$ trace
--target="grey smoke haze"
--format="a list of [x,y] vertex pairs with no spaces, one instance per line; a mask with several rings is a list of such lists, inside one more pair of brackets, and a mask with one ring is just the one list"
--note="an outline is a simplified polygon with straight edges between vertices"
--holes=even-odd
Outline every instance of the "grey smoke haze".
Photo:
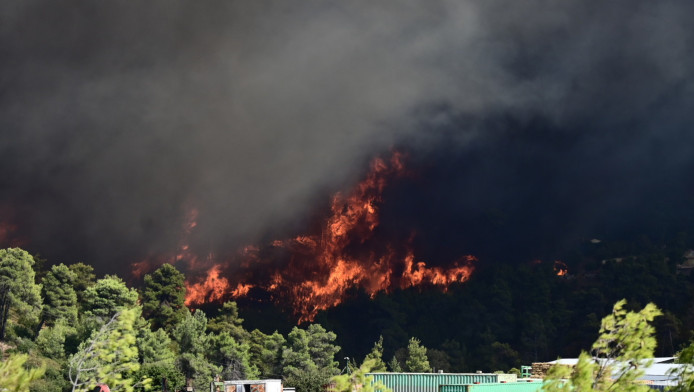
[[[547,189],[571,200],[571,190],[595,187],[589,208],[576,217],[587,221],[620,203],[628,204],[654,179],[667,174],[675,182],[685,181],[692,166],[692,92],[694,3],[687,1],[477,1],[319,2],[246,1],[242,2],[55,2],[41,1],[3,2],[0,11],[0,204],[31,241],[28,247],[55,262],[87,261],[108,270],[144,255],[174,249],[187,210],[195,206],[201,211],[196,241],[200,247],[233,248],[307,219],[331,192],[359,180],[369,158],[398,146],[410,151],[425,167],[443,156],[457,166],[443,171],[434,189],[446,195],[443,207],[469,211],[483,198],[502,206],[514,197],[500,183],[475,184],[461,155],[477,144],[481,151],[506,151],[476,165],[489,178],[509,170],[533,185],[547,181]],[[455,207],[452,196],[463,191],[469,205]],[[537,168],[559,168],[540,182]],[[625,202],[605,195],[621,186]],[[539,118],[545,133],[539,136],[529,131]],[[522,167],[527,160],[541,163]]]

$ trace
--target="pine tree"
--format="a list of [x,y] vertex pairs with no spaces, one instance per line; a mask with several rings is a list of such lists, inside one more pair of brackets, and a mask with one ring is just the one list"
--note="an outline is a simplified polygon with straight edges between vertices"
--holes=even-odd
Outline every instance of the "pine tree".
[[68,266],[71,271],[75,273],[76,278],[73,284],[73,288],[74,288],[78,299],[78,303],[84,303],[84,293],[88,287],[93,286],[96,282],[96,277],[94,273],[94,269],[92,266],[82,263],[75,263]]
[[93,317],[104,323],[117,313],[123,309],[132,307],[136,305],[138,298],[136,290],[128,288],[122,279],[114,275],[108,275],[102,279],[99,279],[95,284],[87,288],[84,293],[84,302],[82,303],[83,313],[88,316]]
[[284,375],[288,385],[307,390],[319,390],[322,385],[326,384],[331,376],[338,374],[338,363],[333,356],[341,349],[332,343],[336,338],[335,334],[326,330],[318,324],[312,324],[305,330],[296,327],[288,334],[286,346],[283,352],[282,362]]
[[395,372],[397,373],[402,372],[402,368],[396,356],[393,356],[393,357],[389,363],[390,370],[391,372]]
[[172,342],[167,333],[162,329],[158,329],[154,331],[147,327],[139,326],[136,341],[138,347],[140,362],[143,363],[168,362],[173,362],[175,359],[175,354],[171,348]]
[[144,280],[145,286],[142,294],[143,314],[150,322],[153,329],[164,328],[169,332],[184,318],[186,313],[185,300],[185,276],[173,266],[169,264],[164,264],[151,274],[145,275]]
[[60,264],[53,266],[43,279],[41,292],[44,300],[44,305],[42,313],[42,322],[50,326],[54,325],[56,321],[61,318],[65,319],[69,325],[75,325],[77,318],[77,297],[73,285],[78,276],[64,264]]
[[309,351],[312,359],[318,368],[329,373],[337,374],[339,371],[339,364],[335,359],[335,355],[340,349],[340,347],[333,344],[337,337],[335,333],[326,330],[319,324],[313,324],[308,327],[309,341]]
[[387,371],[386,365],[382,358],[383,352],[383,336],[381,335],[374,345],[370,353],[367,354],[364,360],[364,363],[371,360],[370,364],[371,370],[369,371],[376,372],[383,372]]
[[427,348],[420,345],[420,340],[414,337],[410,339],[407,350],[408,352],[408,357],[406,360],[405,366],[408,372],[427,372],[432,371],[426,354]]
[[172,348],[173,344],[169,336],[163,329],[159,329],[152,331],[148,323],[141,318],[138,323],[137,334],[136,340],[139,353],[140,369],[137,373],[136,379],[151,379],[151,384],[152,390],[163,390],[165,381],[168,390],[178,390],[185,386],[185,377],[178,369],[176,365],[176,355]]
[[249,352],[251,356],[251,362],[257,366],[261,377],[268,378],[277,378],[282,372],[282,366],[281,362],[283,347],[286,341],[283,335],[276,331],[272,335],[267,335],[256,329],[250,333],[250,345]]
[[136,333],[134,327],[135,322],[141,310],[137,308],[128,308],[116,313],[113,317],[98,330],[94,332],[90,339],[81,344],[78,352],[70,358],[68,375],[72,385],[72,392],[81,391],[89,391],[98,383],[107,384],[111,389],[128,392],[132,392],[137,381],[133,378],[140,367],[138,359],[138,349],[136,343]]
[[257,366],[251,365],[249,349],[249,345],[245,343],[239,343],[227,332],[223,332],[211,338],[211,359],[223,368],[221,375],[224,380],[249,379],[257,378],[258,374]]
[[244,320],[240,317],[237,304],[233,301],[228,301],[223,304],[219,315],[209,320],[208,325],[208,330],[214,333],[228,332],[236,341],[242,343],[247,342],[250,338],[249,332],[242,328],[242,324]]
[[33,269],[34,259],[28,252],[18,248],[0,249],[0,340],[4,340],[10,322],[34,330],[38,322],[42,304],[40,293],[40,286],[35,283],[35,274]]
[[300,373],[318,368],[312,360],[309,350],[309,335],[306,330],[294,327],[287,337],[286,345],[283,351],[282,360],[282,365],[283,369],[282,373],[286,378],[290,379],[299,377]]
[[217,366],[209,362],[205,355],[208,351],[210,346],[210,337],[206,334],[207,324],[207,319],[205,313],[198,309],[192,315],[188,311],[185,318],[176,327],[173,332],[173,336],[179,346],[179,349],[182,354],[178,357],[177,364],[179,369],[185,376],[187,380],[192,380],[196,389],[203,389],[209,387],[209,382],[215,374],[220,373],[221,367]]

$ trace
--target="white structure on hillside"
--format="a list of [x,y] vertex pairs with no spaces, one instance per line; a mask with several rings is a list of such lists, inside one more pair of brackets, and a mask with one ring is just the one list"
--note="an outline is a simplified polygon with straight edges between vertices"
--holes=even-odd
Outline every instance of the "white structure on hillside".
[[283,392],[282,380],[276,379],[266,379],[264,380],[238,380],[218,382],[212,382],[211,385],[210,392]]

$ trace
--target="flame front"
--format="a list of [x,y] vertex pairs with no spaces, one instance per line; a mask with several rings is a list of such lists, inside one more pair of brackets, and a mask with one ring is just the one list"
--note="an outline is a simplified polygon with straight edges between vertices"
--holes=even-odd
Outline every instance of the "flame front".
[[[366,178],[349,194],[336,193],[331,202],[330,215],[321,227],[321,234],[303,235],[287,240],[275,240],[264,246],[245,246],[235,258],[222,263],[216,262],[210,256],[205,264],[211,264],[205,277],[194,283],[187,283],[186,304],[194,306],[209,302],[245,296],[254,288],[267,291],[276,302],[288,301],[301,322],[313,320],[318,312],[340,304],[350,289],[357,286],[372,296],[398,288],[406,288],[423,285],[436,285],[447,289],[451,283],[467,281],[474,269],[475,256],[464,256],[449,268],[429,267],[423,261],[416,261],[410,241],[400,244],[383,243],[382,239],[376,238],[376,230],[379,226],[379,208],[382,202],[382,193],[389,179],[405,174],[402,154],[394,153],[390,160],[375,159]],[[188,260],[189,266],[198,265],[198,259],[185,248],[181,247],[182,256],[174,261]],[[268,259],[268,254],[281,254],[288,259],[281,263]],[[234,284],[222,276],[224,271],[233,271]],[[189,224],[184,231],[188,234],[196,226]],[[262,277],[254,276],[257,271],[262,271]]]
[[230,290],[230,285],[228,280],[221,276],[221,270],[219,265],[216,265],[209,270],[206,278],[204,281],[194,284],[186,283],[186,295],[185,304],[188,305],[219,301],[224,299],[226,295]]

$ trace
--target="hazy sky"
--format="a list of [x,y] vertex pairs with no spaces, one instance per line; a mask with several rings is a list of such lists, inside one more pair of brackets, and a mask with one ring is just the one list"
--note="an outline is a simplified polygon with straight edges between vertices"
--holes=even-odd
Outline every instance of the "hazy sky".
[[384,229],[416,231],[424,254],[480,253],[494,259],[516,254],[520,260],[557,254],[579,239],[625,232],[665,231],[685,229],[694,217],[693,189],[694,51],[691,1],[508,1],[482,0],[373,2],[281,1],[173,2],[87,1],[59,2],[26,0],[0,3],[0,220],[15,223],[30,249],[58,262],[88,261],[108,272],[151,253],[168,251],[176,246],[187,211],[194,207],[201,211],[195,240],[199,248],[232,249],[271,235],[298,230],[325,205],[331,193],[348,187],[364,175],[369,159],[397,147],[407,152],[415,176],[390,188],[383,209]]

